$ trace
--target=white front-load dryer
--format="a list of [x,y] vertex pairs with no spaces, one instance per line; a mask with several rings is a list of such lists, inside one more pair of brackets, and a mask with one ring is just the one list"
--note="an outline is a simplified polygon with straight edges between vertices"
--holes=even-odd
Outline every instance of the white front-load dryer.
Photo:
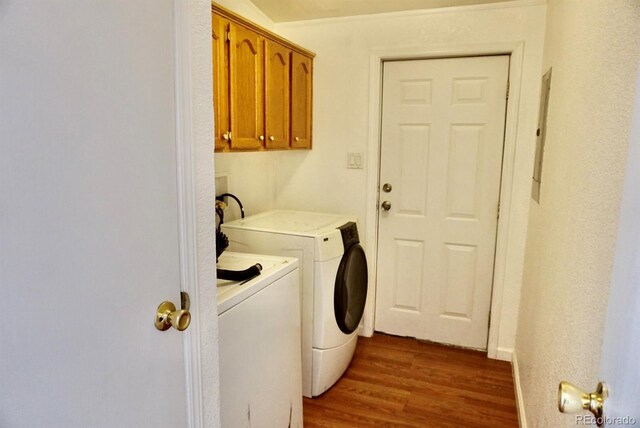
[[275,210],[223,224],[222,229],[229,239],[229,251],[267,254],[299,258],[300,264],[302,337],[302,390],[304,396],[313,397],[322,394],[338,380],[347,368],[353,356],[357,341],[357,332],[366,301],[368,277],[366,259],[358,238],[356,217],[352,216],[295,211]]
[[324,247],[324,241],[318,242],[318,260],[315,265],[313,338],[312,361],[313,369],[312,396],[318,396],[331,387],[342,375],[347,368],[354,353],[357,341],[357,332],[366,301],[368,282],[368,269],[364,252],[359,242],[356,222],[347,222],[339,227],[342,248],[338,249],[333,246]]

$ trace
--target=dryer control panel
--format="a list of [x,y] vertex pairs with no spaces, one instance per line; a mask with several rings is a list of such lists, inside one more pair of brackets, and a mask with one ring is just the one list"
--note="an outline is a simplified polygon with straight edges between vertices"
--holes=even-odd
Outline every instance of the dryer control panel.
[[357,226],[355,222],[349,222],[339,227],[340,232],[341,231],[343,243],[345,251],[352,245],[360,242],[357,229]]

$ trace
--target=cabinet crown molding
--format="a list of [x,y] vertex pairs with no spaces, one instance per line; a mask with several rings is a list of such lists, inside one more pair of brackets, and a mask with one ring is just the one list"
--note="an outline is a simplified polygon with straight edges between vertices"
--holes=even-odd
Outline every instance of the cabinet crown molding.
[[229,20],[245,27],[249,28],[264,37],[285,46],[290,49],[310,58],[314,58],[316,55],[315,53],[298,45],[259,25],[254,23],[214,2],[211,2],[211,11]]

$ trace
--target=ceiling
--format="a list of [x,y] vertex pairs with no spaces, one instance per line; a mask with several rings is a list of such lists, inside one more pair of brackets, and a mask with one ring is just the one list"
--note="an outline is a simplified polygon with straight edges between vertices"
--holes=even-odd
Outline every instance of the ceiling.
[[251,0],[259,9],[275,22],[281,22],[361,15],[411,10],[493,3],[501,2],[506,0]]

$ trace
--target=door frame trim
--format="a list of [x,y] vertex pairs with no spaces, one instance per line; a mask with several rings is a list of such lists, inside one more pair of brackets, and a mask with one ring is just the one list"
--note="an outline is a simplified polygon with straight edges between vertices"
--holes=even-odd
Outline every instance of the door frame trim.
[[511,361],[511,350],[499,348],[499,339],[505,282],[505,269],[507,265],[507,251],[512,202],[513,181],[517,138],[518,118],[522,82],[524,51],[524,41],[482,44],[441,45],[429,47],[419,46],[400,48],[387,48],[370,52],[369,113],[368,164],[366,195],[366,225],[365,232],[367,253],[372,255],[369,259],[369,295],[363,318],[362,336],[371,336],[374,332],[377,283],[378,214],[381,143],[382,87],[382,77],[383,61],[390,60],[432,59],[440,58],[497,55],[510,55],[510,65],[508,79],[510,87],[506,110],[502,173],[499,199],[500,203],[500,216],[498,220],[496,243],[487,353],[488,357]]
[[187,426],[191,428],[204,428],[204,414],[199,313],[199,290],[197,257],[196,200],[196,191],[194,179],[195,170],[194,159],[192,102],[193,104],[190,26],[189,14],[190,10],[189,3],[181,0],[173,0],[174,16],[174,71],[175,77],[174,96],[176,127],[175,132],[177,193],[178,205],[180,289],[188,293],[190,298],[190,309],[192,322],[187,330],[183,332],[183,352],[186,390],[185,395],[186,400]]

